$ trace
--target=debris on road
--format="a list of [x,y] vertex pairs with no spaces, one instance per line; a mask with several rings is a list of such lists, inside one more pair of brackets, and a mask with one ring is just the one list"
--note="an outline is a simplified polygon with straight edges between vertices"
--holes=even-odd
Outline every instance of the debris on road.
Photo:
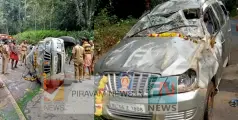
[[238,99],[234,99],[229,102],[229,103],[231,107],[237,107],[238,105]]

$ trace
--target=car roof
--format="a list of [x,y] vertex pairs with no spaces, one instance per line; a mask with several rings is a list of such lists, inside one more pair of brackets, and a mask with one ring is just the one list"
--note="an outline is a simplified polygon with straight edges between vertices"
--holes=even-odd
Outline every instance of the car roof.
[[168,14],[179,11],[179,10],[186,9],[201,8],[203,3],[206,1],[204,0],[170,0],[168,1],[163,3],[156,6],[150,13],[153,14]]

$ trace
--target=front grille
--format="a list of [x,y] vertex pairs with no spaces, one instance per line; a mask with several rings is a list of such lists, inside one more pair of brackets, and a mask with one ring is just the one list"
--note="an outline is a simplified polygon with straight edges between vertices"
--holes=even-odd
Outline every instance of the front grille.
[[[152,74],[144,73],[133,73],[133,77],[132,88],[133,93],[139,93],[136,95],[140,95],[143,94],[144,96],[148,95],[148,80],[151,75]],[[120,73],[115,72],[111,73],[109,72],[105,74],[108,78],[107,90],[112,91],[118,91],[117,89],[119,86],[120,78],[119,80],[120,74]]]
[[192,118],[196,111],[196,109],[192,109],[188,110],[175,113],[167,113],[165,116],[165,120],[190,120]]
[[[154,114],[149,114],[135,113],[122,111],[109,108],[108,109],[111,114],[112,114],[116,116],[123,117],[130,119],[130,118],[134,119],[143,120],[151,120],[153,115]],[[191,120],[194,115],[196,111],[196,109],[191,109],[189,110],[183,111],[175,113],[167,113],[163,116],[165,117],[164,120]]]
[[45,74],[50,73],[51,69],[51,54],[50,53],[45,51],[44,56],[44,61],[48,61],[50,63],[48,65],[44,65],[44,73],[47,73]]
[[116,116],[128,118],[128,120],[131,118],[131,119],[144,120],[151,120],[152,118],[152,114],[147,114],[137,113],[133,113],[126,111],[128,112],[124,111],[121,111],[109,108],[107,109],[111,112],[110,113]]

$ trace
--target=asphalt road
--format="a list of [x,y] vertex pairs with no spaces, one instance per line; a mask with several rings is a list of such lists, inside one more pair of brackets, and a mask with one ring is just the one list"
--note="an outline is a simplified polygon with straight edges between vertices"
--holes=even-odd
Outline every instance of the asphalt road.
[[223,74],[222,80],[219,87],[219,93],[215,96],[214,107],[213,120],[237,120],[238,116],[238,107],[230,107],[228,103],[230,100],[234,99],[238,99],[238,33],[235,27],[237,23],[238,25],[238,20],[233,20],[231,21],[232,31],[232,44],[231,61],[231,65],[230,65],[224,69]]
[[[93,80],[87,80],[82,83],[74,83],[70,86],[65,86],[64,89],[65,92],[63,97],[67,98],[65,102],[68,109],[63,113],[58,111],[58,113],[43,113],[41,108],[45,109],[41,105],[43,93],[40,94],[33,98],[27,105],[23,112],[27,115],[25,116],[30,120],[93,120],[93,103],[94,99],[93,96],[88,95],[84,96],[73,96],[72,91],[93,91]],[[238,107],[234,108],[229,106],[228,102],[232,99],[238,98],[238,54],[237,56],[238,50],[238,32],[235,31],[235,26],[238,22],[238,21],[231,21],[232,25],[232,36],[233,40],[231,58],[231,65],[224,69],[223,78],[219,87],[219,93],[215,96],[214,107],[214,115],[213,120],[236,120],[238,117]],[[27,89],[34,89],[39,83],[26,81],[21,78],[24,68],[20,66],[17,70],[9,71],[10,74],[6,76],[0,76],[0,78],[4,80],[8,88],[15,99],[18,100],[27,92]],[[0,100],[5,102],[0,102],[0,120],[1,120],[1,115],[14,111],[13,105],[8,101],[9,94],[0,89]],[[17,120],[17,118],[15,117],[10,118],[11,114],[6,116],[10,116],[8,120]],[[73,66],[69,66],[69,70],[70,68],[72,73]],[[1,59],[0,61],[0,67],[1,65]]]

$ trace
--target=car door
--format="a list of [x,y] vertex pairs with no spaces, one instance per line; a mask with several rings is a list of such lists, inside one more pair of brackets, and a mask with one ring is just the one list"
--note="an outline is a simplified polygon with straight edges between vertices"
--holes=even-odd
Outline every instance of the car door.
[[[222,57],[223,63],[225,63],[226,64],[228,59],[226,58],[228,58],[229,50],[230,47],[229,46],[230,37],[229,32],[229,28],[227,20],[223,11],[218,2],[216,2],[212,4],[212,7],[215,14],[219,22],[220,27],[220,31],[221,31],[223,36],[222,43],[222,48],[223,52],[222,53]],[[226,65],[221,65],[224,66]]]
[[227,27],[228,34],[227,37],[228,35],[228,39],[227,43],[229,48],[228,50],[229,54],[228,52],[229,56],[231,51],[232,38],[231,25],[230,20],[229,13],[223,3],[221,1],[219,2],[220,6],[221,7],[226,19],[226,23],[225,23]]
[[231,27],[230,20],[229,13],[226,8],[224,4],[220,1],[219,3],[220,7],[221,7],[226,19],[226,24],[228,28],[228,32],[231,33]]
[[222,67],[223,62],[223,58],[222,55],[224,52],[222,48],[223,46],[224,41],[223,40],[224,37],[221,30],[220,31],[221,27],[221,25],[220,27],[219,21],[211,5],[208,5],[204,11],[204,14],[208,14],[210,22],[212,23],[212,27],[213,29],[211,34],[210,32],[211,36],[211,39],[215,39],[216,43],[214,48],[213,48],[217,57],[219,65],[219,68],[218,69],[215,78],[216,76],[216,86],[219,85],[221,78],[223,66]]

